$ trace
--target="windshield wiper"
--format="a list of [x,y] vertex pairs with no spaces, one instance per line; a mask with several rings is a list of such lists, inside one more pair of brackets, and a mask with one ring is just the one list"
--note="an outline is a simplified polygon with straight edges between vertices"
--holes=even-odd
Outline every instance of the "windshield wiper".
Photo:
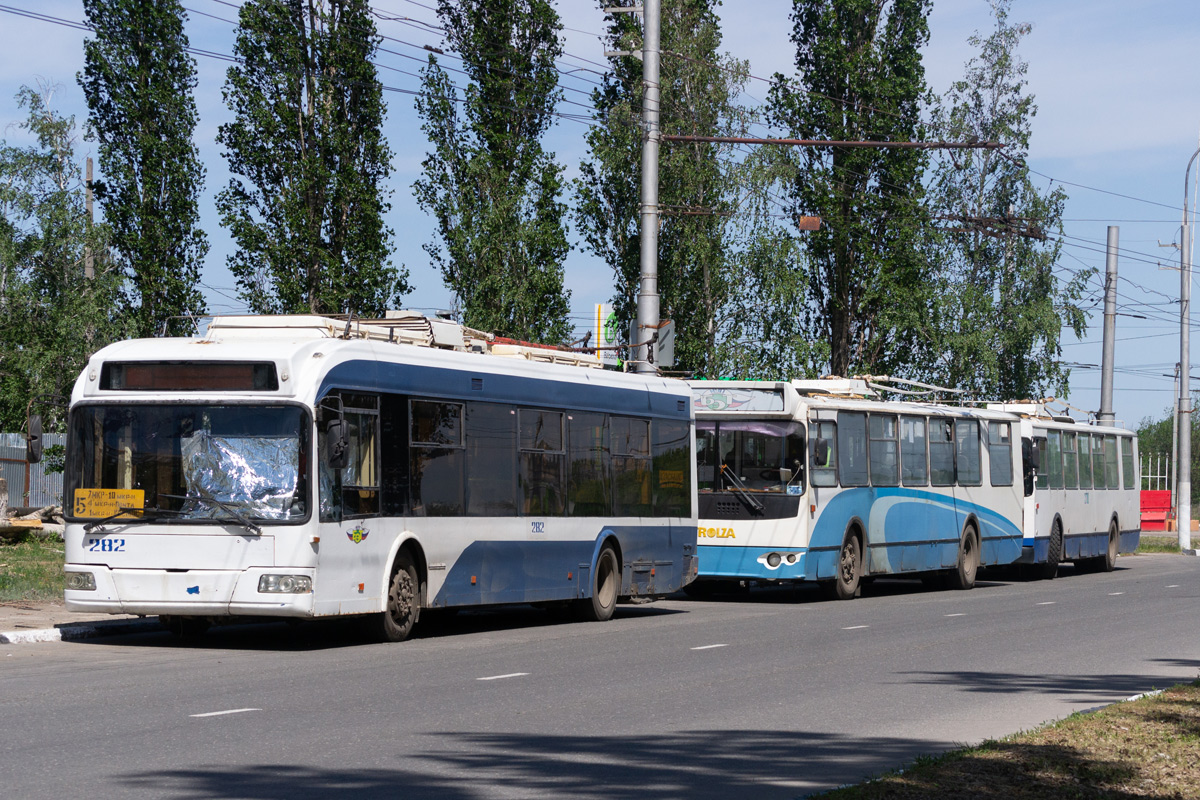
[[722,475],[726,476],[730,487],[752,510],[758,513],[762,513],[764,509],[762,503],[752,496],[743,482],[728,465],[722,464],[721,469]]
[[219,521],[236,522],[256,535],[262,536],[262,528],[246,518],[231,505],[214,497],[185,495],[187,496],[169,495],[160,495],[175,498],[182,499],[186,501],[198,501],[213,504],[228,513],[231,519],[220,517],[212,518]]
[[109,531],[104,527],[105,523],[113,521],[127,514],[135,513],[142,516],[127,521],[132,522],[141,522],[150,521],[154,517],[145,517],[147,512],[158,514],[178,514],[178,512],[167,509],[155,508],[120,507],[116,512],[99,520],[84,524],[84,532],[89,533],[96,531],[104,533]]

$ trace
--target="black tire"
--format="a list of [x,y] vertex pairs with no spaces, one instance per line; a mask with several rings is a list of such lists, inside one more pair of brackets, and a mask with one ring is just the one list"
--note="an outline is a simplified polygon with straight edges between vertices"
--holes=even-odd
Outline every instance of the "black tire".
[[838,556],[836,576],[832,581],[826,581],[821,584],[822,591],[828,599],[847,600],[857,597],[861,593],[862,567],[862,556],[861,543],[856,533],[846,535]]
[[1063,546],[1061,524],[1057,519],[1053,525],[1050,537],[1048,554],[1046,563],[1036,565],[1035,572],[1037,578],[1047,580],[1055,578],[1058,571],[1058,566],[1062,558],[1062,550]]
[[973,588],[980,565],[979,541],[975,529],[969,526],[964,532],[959,542],[956,569],[949,574],[950,587],[959,590],[969,590]]
[[393,565],[388,585],[385,611],[372,616],[372,632],[381,642],[400,642],[407,638],[419,618],[421,607],[421,586],[417,570],[406,550],[401,550]]
[[579,601],[578,607],[582,620],[598,622],[607,621],[613,617],[621,586],[621,567],[615,551],[610,544],[604,544],[598,556],[593,572],[591,597]]
[[1101,570],[1105,572],[1112,572],[1115,568],[1119,547],[1119,529],[1115,519],[1110,524],[1108,535],[1107,552],[1099,564]]
[[184,639],[190,639],[198,637],[205,633],[212,624],[208,618],[171,615],[159,615],[159,624],[170,632],[173,636]]

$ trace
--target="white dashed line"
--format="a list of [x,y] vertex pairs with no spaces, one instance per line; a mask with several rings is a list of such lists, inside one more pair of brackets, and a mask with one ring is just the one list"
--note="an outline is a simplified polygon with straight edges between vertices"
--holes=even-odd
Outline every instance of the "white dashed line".
[[1179,588],[1180,585],[1176,585],[1178,584],[1174,585],[1169,585],[1164,588]]
[[1047,605],[1052,605],[1056,603],[1056,601],[1048,601],[1046,602],[1041,602],[1036,605],[1044,606]]
[[1108,593],[1108,596],[1117,596],[1125,594],[1125,592],[1111,592],[1113,593]]
[[689,649],[696,651],[701,650],[705,650],[718,648],[722,648],[728,646],[727,644],[713,644],[704,646],[693,647]]
[[946,617],[956,617],[965,616],[965,613],[952,613],[954,614],[949,614],[943,615]]
[[525,672],[519,672],[515,673],[512,673],[500,675],[477,678],[478,681],[488,681],[505,679],[526,676],[530,674]]
[[193,718],[198,718],[219,716],[259,711],[263,710],[259,708],[241,708],[239,709],[235,709],[197,714],[188,715]]
[[869,628],[869,625],[858,625],[856,626],[844,627],[843,630],[853,630]]

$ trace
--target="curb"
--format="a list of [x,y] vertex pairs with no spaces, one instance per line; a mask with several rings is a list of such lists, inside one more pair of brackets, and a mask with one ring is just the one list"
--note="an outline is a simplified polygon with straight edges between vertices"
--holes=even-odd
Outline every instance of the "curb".
[[154,619],[138,619],[123,621],[108,621],[69,623],[47,629],[0,632],[0,644],[13,644],[79,640],[143,632],[161,629],[155,617]]

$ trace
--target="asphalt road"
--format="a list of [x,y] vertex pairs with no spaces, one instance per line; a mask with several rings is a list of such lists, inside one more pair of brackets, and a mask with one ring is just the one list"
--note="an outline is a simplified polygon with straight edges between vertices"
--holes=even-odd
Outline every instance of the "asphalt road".
[[1114,574],[1075,575],[1067,565],[1055,581],[1022,583],[986,574],[973,592],[929,591],[916,582],[876,581],[854,602],[822,602],[814,589],[766,590],[708,602],[679,600],[620,607],[614,621],[600,624],[556,622],[543,610],[524,608],[469,613],[424,623],[416,638],[400,645],[362,645],[352,629],[329,624],[232,626],[214,629],[193,645],[160,633],[75,643],[0,645],[0,794],[7,797],[369,798],[794,798],[886,770],[919,755],[1015,731],[1200,675],[1200,558],[1149,555],[1121,558]]

